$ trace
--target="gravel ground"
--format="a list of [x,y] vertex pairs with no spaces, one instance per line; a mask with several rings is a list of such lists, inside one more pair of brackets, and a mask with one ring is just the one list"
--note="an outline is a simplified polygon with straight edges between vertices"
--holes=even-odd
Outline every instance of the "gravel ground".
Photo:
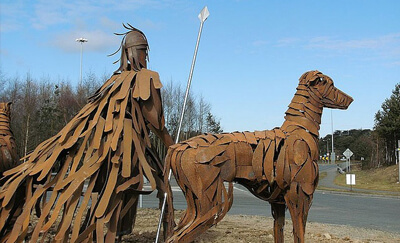
[[[218,225],[208,230],[195,241],[197,243],[215,242],[224,243],[229,243],[274,242],[273,237],[273,220],[271,217],[259,216],[235,215],[227,215]],[[337,225],[324,224],[309,222],[307,224],[305,242],[354,242],[383,243],[400,242],[400,234],[395,234],[376,230]],[[147,243],[154,242],[159,214],[160,211],[155,209],[139,209],[133,234],[122,237],[123,242],[140,242]],[[285,230],[285,242],[293,242],[291,221],[287,219]],[[182,211],[176,211],[177,221],[178,223],[178,218]]]

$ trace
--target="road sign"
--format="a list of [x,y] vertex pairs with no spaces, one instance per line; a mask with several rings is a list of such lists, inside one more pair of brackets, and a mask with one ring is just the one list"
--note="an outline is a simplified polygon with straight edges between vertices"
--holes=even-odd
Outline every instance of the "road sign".
[[355,178],[355,174],[346,174],[346,184],[349,185],[356,185]]
[[356,185],[355,178],[355,174],[346,174],[346,184],[349,185],[350,185],[350,189],[352,192],[352,186],[355,185]]
[[353,153],[348,147],[343,154],[348,160],[353,154]]

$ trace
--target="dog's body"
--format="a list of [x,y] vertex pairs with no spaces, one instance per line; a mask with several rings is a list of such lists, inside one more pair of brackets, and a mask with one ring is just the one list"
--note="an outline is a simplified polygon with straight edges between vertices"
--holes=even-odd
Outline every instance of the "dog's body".
[[[318,182],[318,131],[323,107],[346,109],[353,99],[335,88],[331,79],[318,71],[306,72],[302,77],[296,93],[286,113],[285,121],[281,127],[269,131],[241,132],[201,135],[170,147],[166,159],[166,170],[171,168],[179,185],[185,195],[188,205],[185,213],[168,242],[188,242],[221,220],[230,208],[233,201],[233,182],[237,182],[243,185],[259,198],[271,203],[274,220],[275,242],[283,242],[283,230],[286,205],[292,216],[294,238],[294,242],[303,242],[306,221],[314,192]],[[224,182],[228,183],[228,190],[225,186]]]
[[[0,103],[0,177],[2,176],[3,172],[14,167],[19,164],[19,158],[17,154],[16,144],[10,126],[10,107],[11,103]],[[1,186],[1,180],[0,183]]]

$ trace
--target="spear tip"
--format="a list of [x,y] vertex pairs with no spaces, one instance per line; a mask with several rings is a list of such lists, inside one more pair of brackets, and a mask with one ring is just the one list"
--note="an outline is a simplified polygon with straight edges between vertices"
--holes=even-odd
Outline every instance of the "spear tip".
[[206,5],[201,11],[198,16],[199,19],[202,23],[208,18],[209,14],[208,8]]

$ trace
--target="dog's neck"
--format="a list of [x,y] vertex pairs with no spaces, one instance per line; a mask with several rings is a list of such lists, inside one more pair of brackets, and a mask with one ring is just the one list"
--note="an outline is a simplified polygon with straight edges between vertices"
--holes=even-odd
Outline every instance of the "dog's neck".
[[319,132],[323,107],[321,99],[308,88],[304,85],[299,85],[286,113],[285,120],[281,128],[284,130],[288,129],[290,127],[297,126],[303,128],[312,134],[314,137],[319,138]]

